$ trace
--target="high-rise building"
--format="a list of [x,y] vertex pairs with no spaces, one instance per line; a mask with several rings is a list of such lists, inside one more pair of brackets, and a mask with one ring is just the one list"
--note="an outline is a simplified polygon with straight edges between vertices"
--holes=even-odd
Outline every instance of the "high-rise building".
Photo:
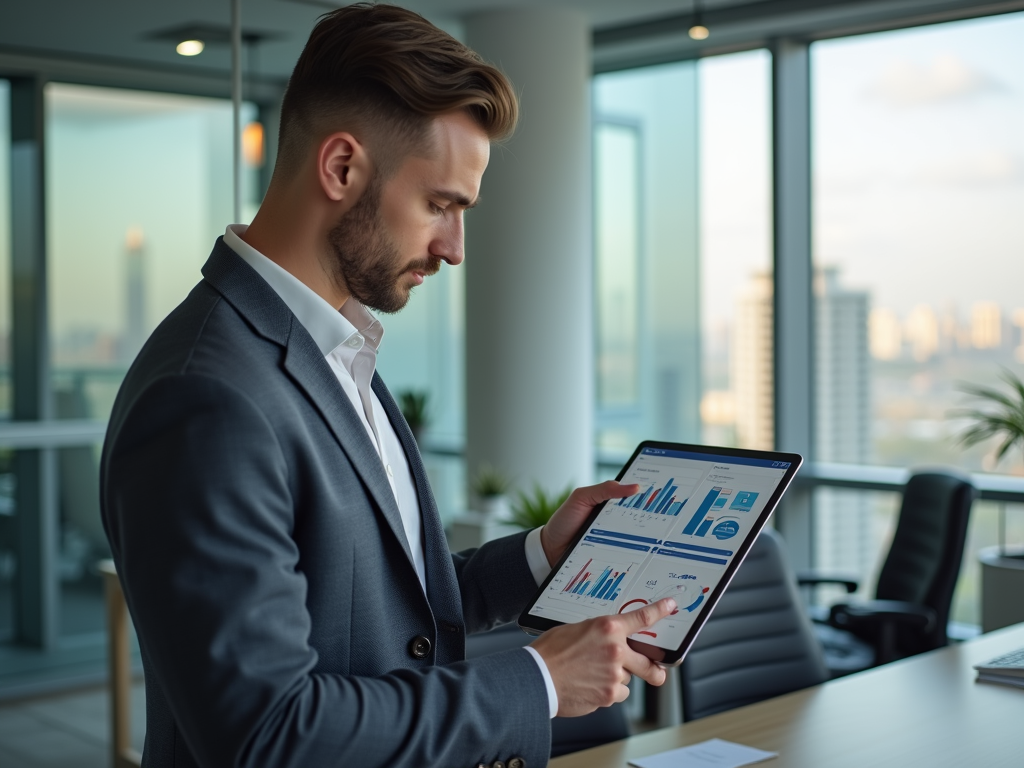
[[121,356],[123,362],[130,363],[141,349],[148,335],[145,317],[145,289],[144,238],[142,230],[136,226],[127,231],[125,241],[126,259],[125,306],[124,330],[122,335]]
[[869,314],[869,339],[871,355],[876,359],[889,361],[897,359],[901,355],[903,336],[899,319],[894,311],[884,308],[876,308]]
[[1002,314],[1000,306],[994,302],[978,302],[973,305],[971,316],[971,341],[974,348],[979,349],[994,349],[1000,347],[1002,342]]
[[919,362],[925,362],[938,352],[940,348],[940,327],[939,320],[933,308],[926,304],[922,304],[915,307],[907,318],[905,330],[905,336],[910,346],[913,359]]
[[744,448],[770,450],[774,447],[773,302],[772,278],[770,274],[758,273],[741,292],[736,309],[731,359],[731,381],[734,397],[736,436],[738,445]]
[[[848,289],[841,284],[837,268],[826,268],[815,274],[815,461],[862,464],[871,460],[871,422],[869,327],[869,296],[867,292]],[[823,488],[816,491],[815,510],[816,567],[852,571],[866,576],[876,554],[871,535],[871,500],[863,493]]]

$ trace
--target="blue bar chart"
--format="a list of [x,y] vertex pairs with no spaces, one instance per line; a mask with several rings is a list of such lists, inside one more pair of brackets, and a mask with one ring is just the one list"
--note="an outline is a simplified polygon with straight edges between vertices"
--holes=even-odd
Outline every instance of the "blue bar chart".
[[574,576],[561,590],[561,596],[575,598],[587,598],[595,600],[611,602],[616,600],[622,593],[625,580],[636,564],[632,563],[627,565],[608,563],[596,563],[592,558],[587,560]]
[[674,484],[675,478],[670,478],[662,487],[656,488],[652,485],[642,492],[632,496],[619,500],[614,506],[670,516],[677,516],[686,500],[678,501],[675,493],[678,489],[678,485]]
[[713,487],[708,493],[682,531],[686,535],[690,535],[700,537],[704,536],[710,528],[713,522],[714,518],[707,515],[723,490],[721,487]]

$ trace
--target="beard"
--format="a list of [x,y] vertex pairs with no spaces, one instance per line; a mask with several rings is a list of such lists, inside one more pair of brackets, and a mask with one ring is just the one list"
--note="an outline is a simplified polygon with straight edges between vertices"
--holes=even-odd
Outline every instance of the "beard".
[[381,184],[374,179],[353,207],[342,216],[328,235],[328,244],[333,255],[333,277],[350,295],[366,306],[384,313],[396,313],[404,307],[410,298],[412,287],[408,282],[413,271],[433,276],[440,268],[441,258],[429,257],[404,263],[398,249],[388,235],[380,210]]

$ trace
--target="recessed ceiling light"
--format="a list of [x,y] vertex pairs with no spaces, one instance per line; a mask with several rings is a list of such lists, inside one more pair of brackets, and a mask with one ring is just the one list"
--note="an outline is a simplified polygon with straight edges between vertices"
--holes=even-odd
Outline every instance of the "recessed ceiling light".
[[179,55],[186,56],[194,56],[200,54],[204,49],[204,41],[195,39],[181,41],[176,47],[176,51]]
[[709,36],[709,29],[701,24],[696,24],[690,28],[688,32],[690,38],[698,41],[707,39]]

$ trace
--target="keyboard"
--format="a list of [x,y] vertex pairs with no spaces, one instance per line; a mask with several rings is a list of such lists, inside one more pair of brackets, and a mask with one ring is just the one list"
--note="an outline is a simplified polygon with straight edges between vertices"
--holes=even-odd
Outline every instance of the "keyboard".
[[978,679],[987,682],[995,682],[1024,687],[1024,647],[1003,655],[982,664],[973,666],[978,672]]

